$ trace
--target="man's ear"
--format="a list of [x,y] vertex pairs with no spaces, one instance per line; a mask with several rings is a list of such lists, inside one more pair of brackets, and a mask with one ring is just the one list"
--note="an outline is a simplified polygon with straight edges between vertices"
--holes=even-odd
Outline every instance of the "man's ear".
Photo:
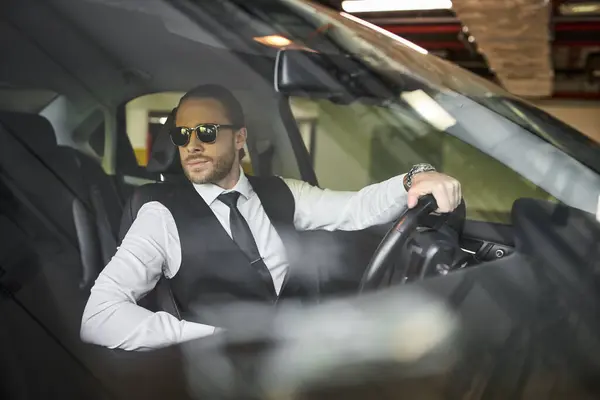
[[247,139],[247,131],[245,127],[243,127],[238,130],[235,134],[235,139],[236,149],[243,149]]

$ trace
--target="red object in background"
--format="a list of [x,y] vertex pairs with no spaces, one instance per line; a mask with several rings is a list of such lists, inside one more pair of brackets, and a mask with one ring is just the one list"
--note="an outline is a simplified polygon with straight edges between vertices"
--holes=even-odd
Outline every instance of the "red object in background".
[[[450,24],[426,25],[381,25],[381,27],[395,34],[402,36],[406,35],[408,40],[412,41],[416,44],[427,49],[461,49],[465,47],[458,39],[458,35],[463,27],[458,23]],[[589,22],[563,22],[555,23],[552,29],[556,32],[589,32],[600,31],[600,26],[600,22],[591,21]],[[600,32],[597,39],[593,36],[588,39],[562,39],[554,40],[551,45],[555,46],[584,47],[593,47],[600,46]],[[446,40],[442,40],[436,39],[433,35],[441,35],[446,35]],[[451,36],[447,34],[457,34],[457,41],[448,40]],[[423,35],[432,35],[432,40],[424,40]],[[411,39],[410,35],[422,35],[419,39]]]
[[453,49],[466,49],[462,42],[456,41],[457,42],[449,41],[444,42],[440,41],[411,41],[421,47],[425,48],[426,50]]
[[461,30],[461,25],[457,24],[450,25],[416,25],[412,26],[408,25],[407,26],[397,25],[383,25],[382,28],[399,35],[406,34],[421,34],[444,33],[459,33]]
[[[381,25],[381,27],[391,32],[399,35],[408,34],[429,34],[452,33],[459,33],[463,27],[458,23],[451,24],[431,25]],[[569,23],[564,22],[554,24],[553,30],[559,32],[586,31],[600,31],[600,22],[585,22]]]
[[600,100],[600,92],[557,92],[552,95],[552,98],[561,99],[571,99],[575,100],[579,99],[584,100]]

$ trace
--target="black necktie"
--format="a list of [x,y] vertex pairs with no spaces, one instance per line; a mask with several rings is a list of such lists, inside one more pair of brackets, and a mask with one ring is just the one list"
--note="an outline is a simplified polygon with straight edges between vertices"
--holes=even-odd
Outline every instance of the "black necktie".
[[273,295],[276,295],[272,277],[260,254],[251,231],[245,219],[242,215],[237,207],[237,202],[240,196],[239,192],[235,191],[221,194],[218,199],[230,208],[230,227],[233,240],[247,257],[251,264],[259,273],[261,277],[271,290]]

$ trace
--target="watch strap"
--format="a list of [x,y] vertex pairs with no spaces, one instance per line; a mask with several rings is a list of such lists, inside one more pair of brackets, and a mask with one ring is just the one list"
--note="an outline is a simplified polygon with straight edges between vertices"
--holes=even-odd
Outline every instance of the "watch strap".
[[411,188],[413,181],[413,177],[418,174],[424,172],[434,172],[437,170],[430,164],[425,163],[421,163],[413,166],[404,177],[403,181],[405,190],[407,191]]

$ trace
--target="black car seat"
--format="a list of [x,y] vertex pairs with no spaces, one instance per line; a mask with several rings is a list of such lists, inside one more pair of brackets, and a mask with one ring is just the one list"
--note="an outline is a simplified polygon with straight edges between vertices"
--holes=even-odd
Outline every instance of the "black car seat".
[[[172,143],[168,133],[170,128],[174,126],[174,117],[176,109],[173,109],[165,122],[152,147],[150,159],[146,168],[149,172],[160,174],[162,182],[179,182],[186,181],[181,164],[178,160],[177,148]],[[135,219],[140,208],[152,198],[154,191],[160,190],[160,183],[146,185],[134,191],[124,205],[119,232],[119,243],[122,241]],[[154,290],[140,301],[140,305],[153,311],[165,311],[179,318],[180,315],[168,281],[165,277],[161,277]]]
[[[78,245],[80,232],[76,228],[75,196],[66,187],[66,180],[49,172],[42,162],[20,143],[5,129],[6,117],[4,113],[0,122],[0,244],[0,355],[0,398],[83,398],[90,399],[129,398],[133,392],[146,399],[171,398],[187,398],[183,392],[186,388],[177,354],[161,352],[136,353],[111,350],[84,344],[79,337],[82,312],[89,295],[88,291],[80,288],[82,263]],[[46,119],[33,115],[18,115],[10,123],[11,131],[18,132],[25,138],[37,138],[37,146],[45,148],[43,160],[50,161],[52,149],[57,144],[51,139],[53,132]],[[140,382],[153,382],[156,384],[140,386]],[[82,173],[74,168],[70,173]]]
[[78,281],[80,288],[85,289],[89,288],[97,275],[114,254],[122,205],[121,201],[111,179],[104,172],[99,164],[94,160],[74,149],[57,146],[54,129],[45,118],[34,114],[10,112],[0,112],[0,179],[19,201],[23,208],[28,210],[29,218],[22,217],[21,222],[35,220],[51,232],[51,241],[57,241],[80,254],[81,268]]
[[[44,396],[44,388],[57,395],[57,380],[62,376],[74,380],[69,391],[73,396],[90,379],[82,377],[86,370],[76,358],[82,355],[77,350],[83,348],[79,335],[81,316],[89,294],[88,290],[97,274],[115,250],[121,202],[111,190],[111,183],[94,160],[79,154],[74,150],[57,146],[54,130],[48,120],[35,114],[8,112],[0,112],[0,238],[0,327],[1,353],[15,362],[11,367],[15,379],[26,377],[37,383],[29,391],[32,398]],[[49,350],[48,356],[40,354],[39,348]]]
[[0,390],[0,398],[107,398],[106,392],[94,377],[72,354],[72,350],[77,348],[77,325],[85,296],[77,286],[76,272],[80,269],[78,253],[59,243],[52,243],[52,234],[41,224],[36,224],[36,217],[29,215],[28,210],[5,184],[0,181],[0,279]]

